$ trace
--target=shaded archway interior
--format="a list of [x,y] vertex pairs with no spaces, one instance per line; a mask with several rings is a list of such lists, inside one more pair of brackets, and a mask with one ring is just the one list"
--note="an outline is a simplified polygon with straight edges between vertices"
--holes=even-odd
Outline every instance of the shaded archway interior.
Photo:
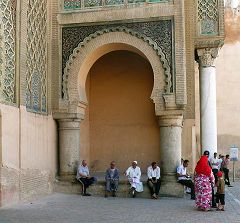
[[123,171],[130,165],[132,160],[137,160],[144,173],[148,165],[154,160],[160,161],[160,139],[159,126],[155,114],[154,103],[150,98],[153,86],[153,72],[150,63],[144,58],[136,53],[124,50],[118,50],[106,54],[97,60],[90,70],[86,82],[86,92],[88,99],[88,106],[86,109],[85,119],[81,124],[80,136],[81,146],[81,157],[88,160],[92,170],[101,172],[105,171],[111,161],[115,160],[119,169]]
[[104,44],[96,49],[96,50],[89,55],[87,57],[81,67],[80,67],[78,83],[79,91],[79,97],[80,101],[84,103],[88,103],[87,97],[87,93],[85,85],[87,82],[87,78],[90,70],[94,63],[100,58],[106,54],[110,53],[111,52],[122,50],[133,52],[141,56],[147,60],[147,58],[144,54],[143,52],[131,45],[123,43],[107,43],[109,44]]

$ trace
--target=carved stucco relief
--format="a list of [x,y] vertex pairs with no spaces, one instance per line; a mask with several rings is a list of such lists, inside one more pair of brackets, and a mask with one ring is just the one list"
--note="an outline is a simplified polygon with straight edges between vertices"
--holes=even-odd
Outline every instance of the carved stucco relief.
[[26,79],[27,83],[26,96],[26,106],[29,111],[43,113],[47,112],[47,76],[47,14],[47,0],[30,0],[28,5],[27,18],[27,70]]
[[16,5],[16,0],[2,0],[0,4],[0,86],[1,100],[8,103],[12,104],[16,104],[16,84],[15,63],[15,39],[16,31],[15,27]]
[[217,56],[218,56],[219,48],[207,48],[203,49],[199,49],[197,50],[198,58],[199,62],[202,67],[208,67],[215,66],[214,63]]
[[85,43],[96,37],[105,33],[113,32],[117,32],[121,31],[134,36],[141,39],[146,42],[155,50],[161,61],[163,65],[165,72],[165,93],[169,94],[173,92],[174,85],[173,84],[173,71],[172,66],[173,62],[172,57],[172,44],[173,40],[172,29],[172,25],[171,20],[163,20],[165,21],[150,22],[134,23],[124,24],[108,25],[77,27],[71,27],[63,28],[63,64],[62,62],[63,68],[62,93],[63,99],[68,100],[68,70],[77,54],[81,51],[81,47],[84,47]]
[[120,6],[129,4],[134,5],[134,4],[138,5],[139,4],[148,2],[153,3],[165,3],[169,1],[170,0],[147,0],[149,1],[143,0],[126,0],[128,1],[122,0],[63,0],[62,5],[63,3],[63,9],[66,10],[80,10],[96,8],[100,7],[111,6]]
[[218,35],[219,31],[219,24],[218,17],[219,19],[219,14],[218,10],[219,0],[198,0],[198,20],[199,34],[202,35]]

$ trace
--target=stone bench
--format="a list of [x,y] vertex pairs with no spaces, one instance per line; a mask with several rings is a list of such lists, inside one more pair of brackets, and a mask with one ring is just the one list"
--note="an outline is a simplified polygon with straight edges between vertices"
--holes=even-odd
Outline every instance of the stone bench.
[[[79,182],[74,178],[70,179],[61,179],[56,181],[54,185],[54,191],[56,192],[63,193],[78,194],[82,194],[82,186],[80,182]],[[166,197],[173,196],[174,193],[174,197],[183,197],[184,195],[184,187],[180,184],[175,182],[171,185],[166,185],[162,182],[160,190],[160,197],[162,196]],[[88,192],[95,196],[104,196],[105,192],[105,183],[104,176],[97,176],[98,182],[87,189],[87,193]],[[117,193],[118,198],[119,197],[131,197],[130,189],[130,185],[126,177],[121,177],[119,181],[119,185]],[[147,180],[146,176],[143,176],[142,179],[144,191],[141,193],[137,193],[136,197],[146,198],[150,198],[150,192],[146,182]]]

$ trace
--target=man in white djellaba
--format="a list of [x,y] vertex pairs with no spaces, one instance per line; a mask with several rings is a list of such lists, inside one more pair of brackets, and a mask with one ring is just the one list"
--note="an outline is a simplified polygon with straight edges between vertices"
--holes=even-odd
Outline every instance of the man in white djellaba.
[[131,166],[126,170],[125,174],[128,178],[129,182],[131,186],[132,197],[134,197],[136,196],[136,192],[142,192],[143,190],[143,185],[141,181],[140,180],[141,176],[141,172],[140,167],[137,166],[137,161],[133,161]]

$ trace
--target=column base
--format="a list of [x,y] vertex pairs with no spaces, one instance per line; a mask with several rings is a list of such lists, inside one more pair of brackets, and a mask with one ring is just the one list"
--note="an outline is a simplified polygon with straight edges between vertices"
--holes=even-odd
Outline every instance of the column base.
[[177,182],[176,175],[172,176],[163,176],[161,186],[160,192],[160,196],[169,197],[183,197],[184,195],[184,186]]

